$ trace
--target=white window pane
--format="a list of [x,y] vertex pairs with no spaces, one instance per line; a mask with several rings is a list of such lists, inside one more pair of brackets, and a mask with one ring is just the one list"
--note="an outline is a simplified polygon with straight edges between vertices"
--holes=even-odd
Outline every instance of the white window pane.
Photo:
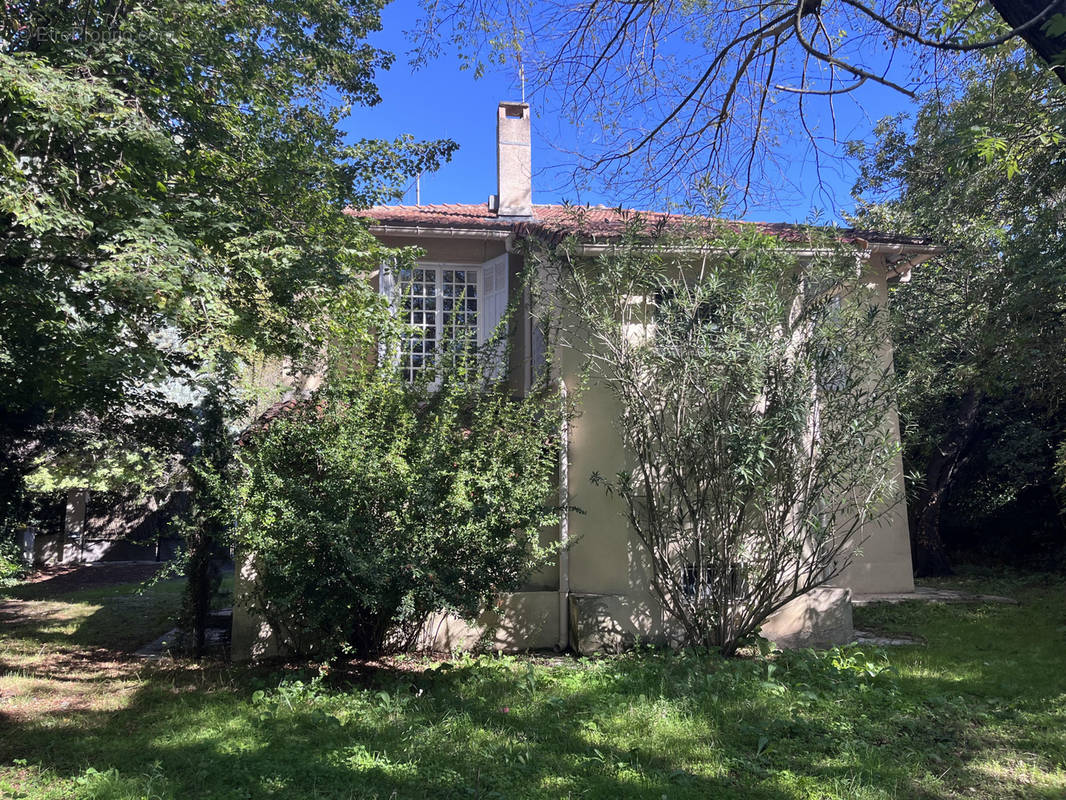
[[478,270],[448,268],[423,265],[415,269],[399,271],[399,300],[398,309],[409,325],[416,329],[416,335],[405,339],[401,344],[400,367],[408,380],[415,380],[420,372],[433,365],[438,348],[449,345],[471,350],[478,345]]

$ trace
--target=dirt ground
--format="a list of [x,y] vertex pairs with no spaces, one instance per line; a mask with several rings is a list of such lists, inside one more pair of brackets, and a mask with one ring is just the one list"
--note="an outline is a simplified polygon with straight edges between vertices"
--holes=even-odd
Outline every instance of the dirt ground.
[[117,584],[143,581],[155,575],[165,564],[157,562],[117,562],[82,565],[63,565],[40,569],[24,580],[27,583],[34,584],[34,588],[50,594],[60,594],[85,589]]
[[[72,720],[75,714],[120,708],[141,683],[144,661],[131,657],[134,650],[167,629],[178,597],[174,592],[131,593],[126,589],[151,577],[164,565],[153,562],[119,562],[93,565],[67,565],[40,570],[0,601],[0,724],[44,719]],[[90,602],[69,598],[70,592],[116,586],[114,598],[105,594]]]

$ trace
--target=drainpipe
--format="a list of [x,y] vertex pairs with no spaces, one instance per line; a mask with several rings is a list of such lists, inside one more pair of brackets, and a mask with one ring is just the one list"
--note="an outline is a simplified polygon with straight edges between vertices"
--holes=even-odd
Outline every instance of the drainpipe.
[[563,413],[560,424],[560,455],[558,481],[559,485],[559,504],[562,510],[559,526],[559,579],[558,583],[559,611],[559,632],[558,651],[565,651],[569,645],[569,618],[568,597],[570,589],[569,582],[569,555],[567,550],[569,522],[568,464],[569,452],[569,421],[567,409],[567,391],[565,381],[560,377],[559,384],[560,401]]

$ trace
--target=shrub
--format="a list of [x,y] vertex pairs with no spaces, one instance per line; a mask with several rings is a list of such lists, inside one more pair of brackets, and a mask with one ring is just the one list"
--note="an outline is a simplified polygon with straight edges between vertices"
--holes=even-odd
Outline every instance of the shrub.
[[899,499],[895,476],[899,445],[891,420],[895,383],[884,354],[887,343],[884,311],[875,292],[857,275],[854,252],[813,231],[801,259],[798,246],[745,226],[737,230],[709,221],[672,233],[632,215],[622,238],[592,260],[568,246],[539,254],[547,280],[542,302],[564,339],[585,359],[588,378],[607,390],[618,410],[617,426],[629,463],[614,476],[593,475],[591,479],[622,500],[624,515],[643,548],[652,590],[688,646],[719,647],[727,656],[783,605],[843,573],[873,522]]
[[409,646],[429,613],[446,610],[471,619],[499,592],[513,590],[553,552],[538,543],[539,528],[557,521],[557,510],[544,505],[552,493],[557,454],[558,404],[544,402],[543,394],[513,400],[501,386],[474,392],[459,374],[445,377],[437,391],[406,384],[393,369],[364,369],[332,383],[292,416],[276,422],[240,454],[244,472],[238,490],[237,544],[256,557],[259,580],[251,595],[252,608],[284,632],[298,654],[330,656],[347,645],[364,658],[390,647]]
[[8,588],[16,584],[24,571],[24,567],[20,562],[16,546],[13,542],[5,541],[0,541],[0,588]]

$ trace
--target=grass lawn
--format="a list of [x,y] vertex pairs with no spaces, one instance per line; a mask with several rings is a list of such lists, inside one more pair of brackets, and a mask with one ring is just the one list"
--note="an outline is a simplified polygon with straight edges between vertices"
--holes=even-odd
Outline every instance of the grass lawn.
[[1066,582],[1036,576],[1009,579],[959,579],[945,586],[1015,596],[1022,604],[929,606],[913,603],[856,610],[857,624],[867,629],[918,636],[927,644],[881,651],[868,648],[731,660],[650,651],[608,659],[465,657],[444,663],[408,658],[316,679],[293,670],[244,669],[186,663],[152,667],[128,657],[127,651],[163,632],[179,598],[177,584],[162,584],[143,596],[126,587],[34,599],[10,593],[0,603],[0,798],[67,798],[611,798],[1065,798],[1066,790]]

